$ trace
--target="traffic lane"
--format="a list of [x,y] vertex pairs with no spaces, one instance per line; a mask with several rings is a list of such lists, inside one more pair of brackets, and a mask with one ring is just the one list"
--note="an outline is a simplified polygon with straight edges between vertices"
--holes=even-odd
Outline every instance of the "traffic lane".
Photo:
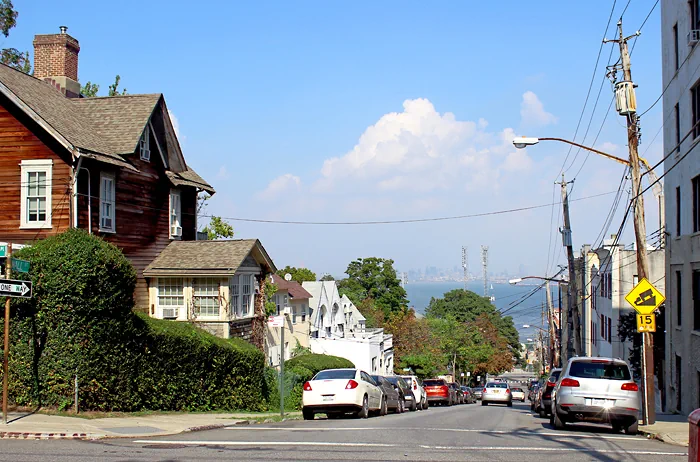
[[647,452],[656,457],[668,454],[685,454],[684,449],[667,446],[660,442],[640,437],[613,433],[605,428],[587,427],[580,431],[555,431],[543,420],[529,415],[527,406],[510,408],[498,406],[464,406],[432,408],[428,411],[386,416],[381,418],[301,421],[292,421],[273,424],[233,426],[226,429],[158,439],[174,445],[186,440],[193,444],[215,444],[219,442],[233,445],[260,444],[269,447],[284,445],[296,445],[313,448],[339,444],[359,450],[364,444],[376,448],[389,447],[422,450],[451,451],[451,449],[475,451],[480,447],[492,452],[517,452],[520,448],[525,454],[537,449],[543,452],[563,454],[577,451],[583,454],[636,454],[642,456]]

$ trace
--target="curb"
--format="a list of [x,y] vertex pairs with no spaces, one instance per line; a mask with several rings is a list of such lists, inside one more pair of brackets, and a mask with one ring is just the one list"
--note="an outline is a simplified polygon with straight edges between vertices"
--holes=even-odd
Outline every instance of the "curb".
[[184,433],[212,430],[219,429],[223,428],[227,426],[227,424],[213,424],[209,425],[206,425],[198,426],[187,428],[181,432]]
[[648,439],[652,439],[668,444],[681,447],[689,447],[688,443],[682,442],[677,441],[669,437],[663,433],[656,433],[649,431],[639,430],[639,434],[644,436]]
[[26,440],[30,439],[39,440],[66,439],[76,440],[104,438],[107,435],[96,435],[84,433],[51,433],[43,432],[45,433],[27,432],[0,432],[0,439],[15,439]]

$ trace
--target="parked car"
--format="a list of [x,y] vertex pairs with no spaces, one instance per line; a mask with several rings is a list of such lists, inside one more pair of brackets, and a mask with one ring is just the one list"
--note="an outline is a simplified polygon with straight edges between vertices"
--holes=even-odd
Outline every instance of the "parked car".
[[429,402],[426,390],[424,385],[417,376],[413,375],[404,375],[406,376],[401,376],[409,385],[411,387],[413,395],[413,403],[415,403],[415,407],[409,407],[412,411],[416,409],[427,409],[429,405]]
[[398,413],[404,412],[406,410],[411,409],[415,411],[416,407],[413,395],[411,388],[408,384],[402,377],[396,376],[389,376],[384,378],[389,381],[398,392],[403,402],[401,410],[395,411]]
[[369,375],[372,379],[382,391],[384,400],[386,401],[387,409],[395,412],[399,412],[399,407],[401,408],[401,412],[403,412],[404,400],[392,383],[389,382],[385,377],[378,375]]
[[639,388],[632,378],[628,364],[624,360],[608,358],[577,357],[569,360],[552,393],[552,409],[550,423],[557,429],[563,429],[567,422],[587,421],[610,424],[615,432],[623,430],[628,434],[636,434],[638,430],[638,423],[640,403]]
[[512,395],[508,383],[504,382],[488,382],[482,391],[482,399],[481,397],[482,406],[486,406],[490,403],[500,403],[505,404],[509,407],[512,407]]
[[448,384],[450,388],[454,390],[456,398],[454,405],[455,404],[464,404],[465,400],[464,394],[459,384],[455,382],[452,382]]
[[470,404],[476,403],[476,399],[474,394],[471,388],[466,386],[462,386],[461,388],[464,394],[465,398],[465,403]]
[[480,387],[476,387],[472,388],[472,390],[476,399],[481,400],[482,396],[483,387],[479,386]]
[[444,379],[427,379],[423,381],[423,385],[426,391],[427,397],[429,402],[432,403],[444,404],[450,406],[456,403],[456,393],[454,389],[450,387]]
[[541,387],[538,393],[535,407],[535,411],[538,412],[541,418],[546,418],[551,412],[551,398],[552,392],[561,373],[562,369],[556,368],[551,370],[550,375],[545,383],[543,387]]
[[350,411],[361,418],[367,418],[371,412],[377,412],[381,415],[387,414],[387,402],[383,398],[383,393],[366,372],[358,369],[328,369],[317,373],[313,379],[303,384],[302,407],[303,420],[313,420],[316,413],[324,413],[330,418],[337,418]]
[[537,385],[530,388],[528,395],[528,399],[530,402],[530,409],[535,412],[535,408],[537,393],[539,392],[540,386],[538,383]]
[[512,399],[514,400],[518,400],[522,402],[524,402],[526,397],[525,392],[522,388],[518,387],[514,387],[512,388],[511,389]]

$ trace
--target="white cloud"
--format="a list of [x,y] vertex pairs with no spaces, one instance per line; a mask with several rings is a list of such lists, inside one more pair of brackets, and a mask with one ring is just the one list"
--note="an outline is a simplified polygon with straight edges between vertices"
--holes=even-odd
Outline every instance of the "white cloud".
[[552,114],[544,110],[544,106],[535,93],[531,91],[528,91],[523,94],[520,112],[523,124],[527,126],[543,126],[556,123],[558,119]]
[[177,137],[180,142],[184,141],[184,136],[181,137],[180,132],[180,130],[179,121],[175,114],[169,109],[168,110],[168,114],[170,118],[174,130]]
[[230,177],[230,175],[226,167],[227,166],[222,165],[219,169],[217,173],[217,179],[224,180],[228,180]]
[[299,190],[301,185],[301,179],[297,176],[288,173],[280,176],[274,179],[270,182],[265,190],[258,194],[258,197],[262,199],[272,199],[278,196],[282,193],[286,193]]

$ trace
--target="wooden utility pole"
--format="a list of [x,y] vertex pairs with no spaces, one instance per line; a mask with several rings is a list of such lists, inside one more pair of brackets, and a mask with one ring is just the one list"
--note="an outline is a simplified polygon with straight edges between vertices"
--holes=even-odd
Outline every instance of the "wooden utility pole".
[[[640,194],[641,186],[640,164],[638,152],[639,136],[638,118],[636,112],[636,100],[631,72],[631,65],[627,42],[632,38],[638,36],[639,32],[624,38],[621,19],[618,23],[618,40],[605,40],[605,42],[618,42],[620,49],[620,57],[623,74],[623,81],[617,83],[616,92],[625,95],[624,107],[618,106],[618,112],[626,117],[629,158],[632,182],[633,217],[636,243],[637,271],[638,281],[648,277],[648,267],[645,216],[643,196]],[[646,332],[642,334],[643,343],[642,350],[643,400],[643,420],[645,425],[655,424],[655,394],[654,377],[653,338],[650,333]]]
[[[2,401],[3,423],[6,425],[8,421],[8,378],[9,344],[10,314],[10,299],[9,295],[6,299],[4,317],[4,339],[3,372],[3,392]],[[12,244],[8,242],[7,246],[6,261],[6,278],[9,279],[11,272],[11,264]]]
[[575,271],[575,264],[573,251],[571,227],[569,213],[567,182],[565,180],[563,172],[561,185],[564,222],[564,226],[561,231],[562,235],[563,244],[567,249],[567,254],[569,277],[567,314],[568,312],[567,327],[569,334],[567,337],[567,360],[581,353],[580,318],[579,319],[577,282]]

